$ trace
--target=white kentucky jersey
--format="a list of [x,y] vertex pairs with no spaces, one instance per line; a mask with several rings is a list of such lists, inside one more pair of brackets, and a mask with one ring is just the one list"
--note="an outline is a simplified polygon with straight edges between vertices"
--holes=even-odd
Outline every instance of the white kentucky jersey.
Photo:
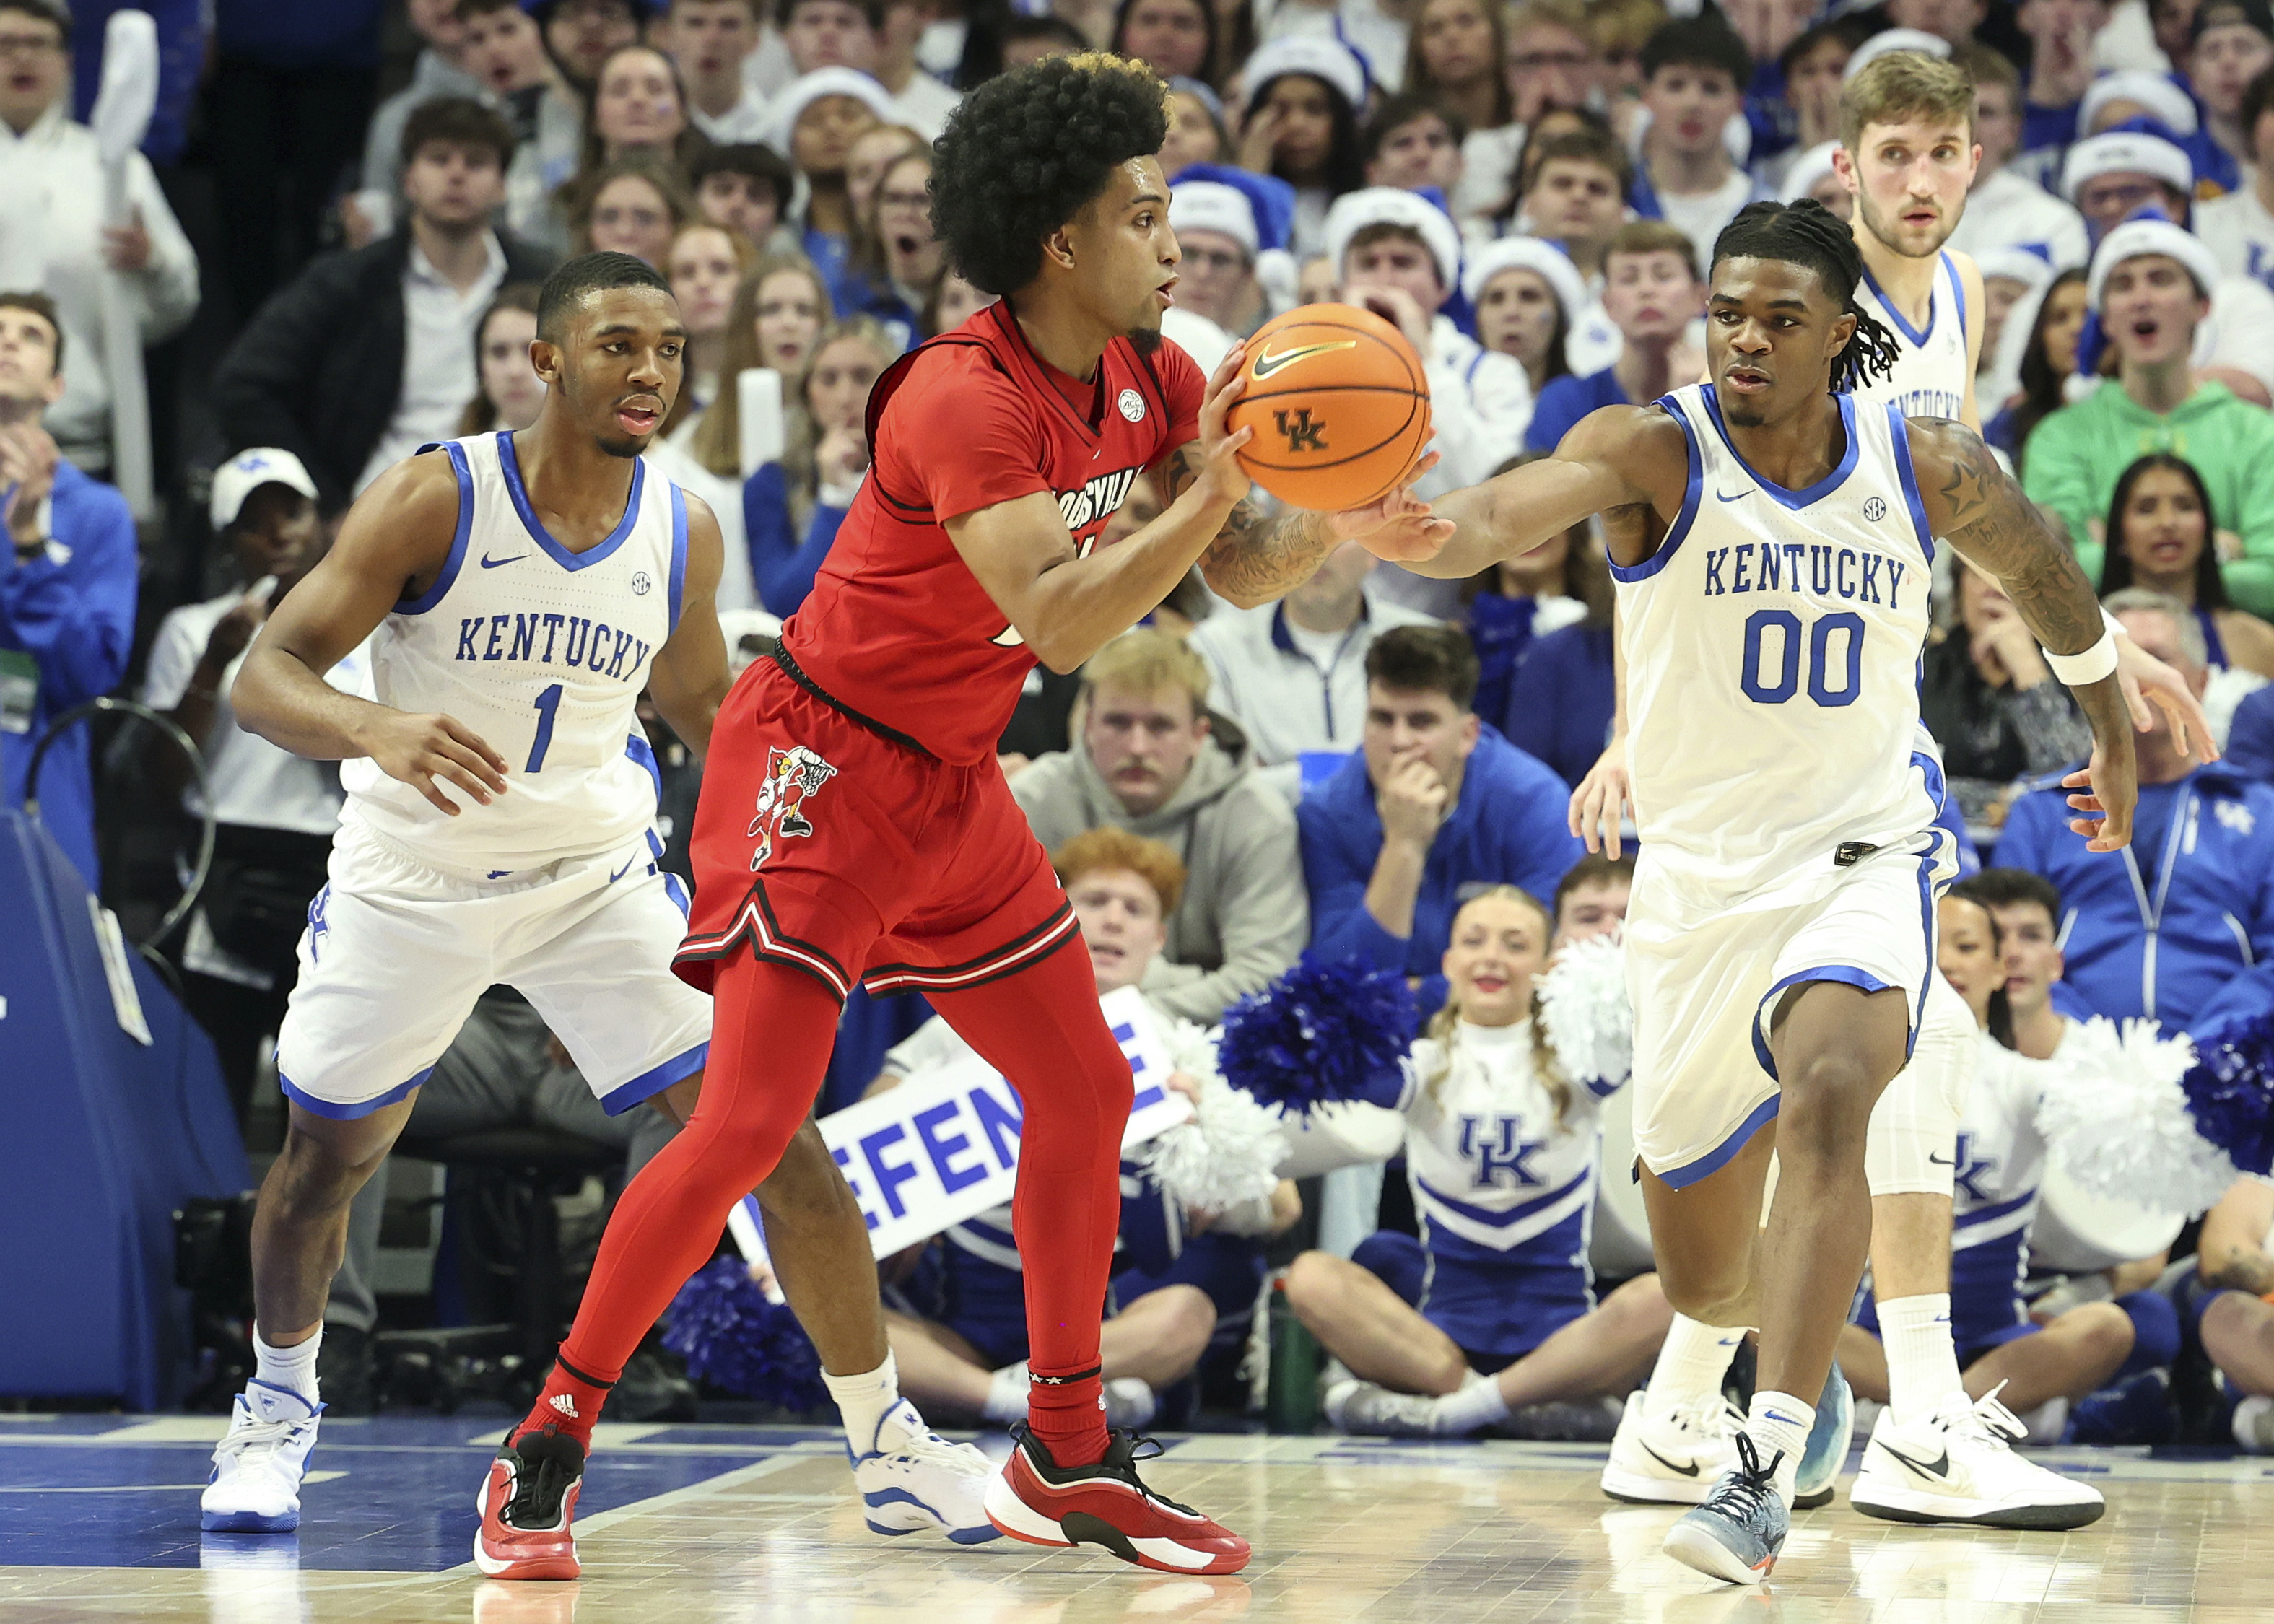
[[483,739],[508,762],[507,790],[484,807],[438,778],[461,813],[446,816],[410,786],[385,776],[367,757],[342,763],[346,813],[440,868],[494,876],[614,848],[651,823],[659,786],[652,754],[634,712],[652,659],[677,624],[685,580],[687,524],[683,492],[632,458],[630,493],[620,522],[599,545],[574,553],[544,530],[523,486],[509,432],[445,443],[459,486],[458,523],[446,564],[426,591],[397,603],[373,636],[369,661],[371,697],[403,711],[448,714]]
[[1497,1028],[1459,1023],[1449,1048],[1428,1038],[1417,1042],[1404,1065],[1407,1169],[1425,1244],[1434,1259],[1553,1270],[1585,1269],[1600,1153],[1600,1095],[1586,1086],[1570,1084],[1560,1121],[1554,1094],[1538,1073],[1529,1020]]
[[1984,1032],[1956,1142],[1954,1190],[1952,1288],[1954,1335],[1963,1347],[2021,1318],[2021,1291],[2028,1264],[2029,1241],[2048,1162],[2046,1143],[2037,1124],[2039,1105],[2058,1063],[2034,1060],[2007,1049]]
[[1925,327],[1913,327],[1904,315],[1891,304],[1867,268],[1854,295],[1856,304],[1896,336],[1899,352],[1890,378],[1876,379],[1856,392],[1859,403],[1894,403],[1905,417],[1961,417],[1968,381],[1968,330],[1978,315],[1968,309],[1962,278],[1950,251],[1939,253]]
[[[1735,449],[1711,385],[1690,385],[1659,400],[1688,440],[1688,482],[1682,508],[1653,556],[1631,568],[1615,564],[1630,722],[1630,768],[1639,837],[1660,876],[1698,900],[1758,897],[1762,906],[1802,902],[1834,881],[1839,849],[1889,845],[1921,835],[1939,810],[1939,766],[1916,756],[1917,665],[1928,628],[1931,543],[1901,413],[1835,395],[1845,445],[1837,466],[1807,490],[1788,491],[1758,474]],[[1790,877],[1799,889],[1765,891]]]

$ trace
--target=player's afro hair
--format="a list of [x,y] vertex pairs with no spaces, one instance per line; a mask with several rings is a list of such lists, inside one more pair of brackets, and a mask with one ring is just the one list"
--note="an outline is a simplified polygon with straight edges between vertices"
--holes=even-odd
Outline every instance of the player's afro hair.
[[1030,283],[1041,271],[1043,239],[1075,216],[1099,193],[1118,165],[1159,151],[1167,133],[1167,88],[1145,64],[1100,52],[1050,57],[989,79],[962,99],[936,145],[930,201],[933,230],[960,274],[985,293],[1005,295]]

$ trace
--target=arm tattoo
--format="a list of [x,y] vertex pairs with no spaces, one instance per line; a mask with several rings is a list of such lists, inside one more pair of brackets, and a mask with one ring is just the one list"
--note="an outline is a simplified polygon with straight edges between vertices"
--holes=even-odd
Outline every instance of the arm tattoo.
[[[1236,602],[1273,599],[1306,581],[1337,542],[1322,515],[1298,510],[1276,522],[1266,518],[1248,498],[1237,503],[1198,562],[1212,590]],[[1201,461],[1196,441],[1171,451],[1162,466],[1162,495],[1164,506],[1180,495],[1198,477]]]
[[1977,434],[1954,421],[1931,420],[1932,445],[1943,475],[1934,505],[1941,508],[1937,530],[1969,560],[1996,578],[2041,643],[2057,654],[2082,654],[2098,642],[2104,628],[2097,599],[2068,545],[2050,532],[2031,502],[2003,471]]

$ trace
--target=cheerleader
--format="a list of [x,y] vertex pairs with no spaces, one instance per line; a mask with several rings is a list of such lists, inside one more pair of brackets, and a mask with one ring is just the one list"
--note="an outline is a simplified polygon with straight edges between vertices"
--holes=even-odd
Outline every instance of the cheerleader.
[[1564,1076],[1546,1036],[1533,981],[1546,967],[1553,921],[1540,903],[1519,888],[1499,884],[1468,901],[1457,914],[1442,966],[1450,996],[1381,1094],[1395,1105],[1350,1105],[1337,1119],[1337,1137],[1373,1138],[1352,1114],[1399,1118],[1420,1237],[1382,1230],[1361,1244],[1350,1260],[1315,1250],[1298,1257],[1284,1282],[1291,1308],[1352,1375],[1328,1390],[1328,1417],[1347,1432],[1454,1436],[1501,1422],[1519,1408],[1625,1395],[1649,1369],[1673,1316],[1653,1274],[1628,1282],[1598,1306],[1587,1260],[1599,1152],[1599,1105],[1621,1085],[1577,1086]]

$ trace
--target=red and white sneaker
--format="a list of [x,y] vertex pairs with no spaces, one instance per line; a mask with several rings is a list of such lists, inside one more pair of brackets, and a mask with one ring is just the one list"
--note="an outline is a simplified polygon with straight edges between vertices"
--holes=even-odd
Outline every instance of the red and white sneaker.
[[1156,1441],[1111,1429],[1104,1457],[1094,1465],[1061,1468],[1054,1463],[1045,1445],[1021,1425],[1011,1456],[989,1481],[983,1503],[990,1519],[1002,1533],[1028,1543],[1064,1548],[1083,1543],[1099,1545],[1129,1563],[1161,1571],[1197,1575],[1231,1574],[1242,1569],[1250,1560],[1250,1545],[1209,1519],[1148,1489],[1137,1477],[1136,1464],[1163,1453]]
[[511,1580],[572,1580],[581,1575],[571,1525],[584,1472],[585,1451],[578,1442],[548,1425],[515,1443],[510,1435],[493,1460],[477,1503],[482,1520],[474,1544],[474,1560],[482,1573],[492,1578]]

